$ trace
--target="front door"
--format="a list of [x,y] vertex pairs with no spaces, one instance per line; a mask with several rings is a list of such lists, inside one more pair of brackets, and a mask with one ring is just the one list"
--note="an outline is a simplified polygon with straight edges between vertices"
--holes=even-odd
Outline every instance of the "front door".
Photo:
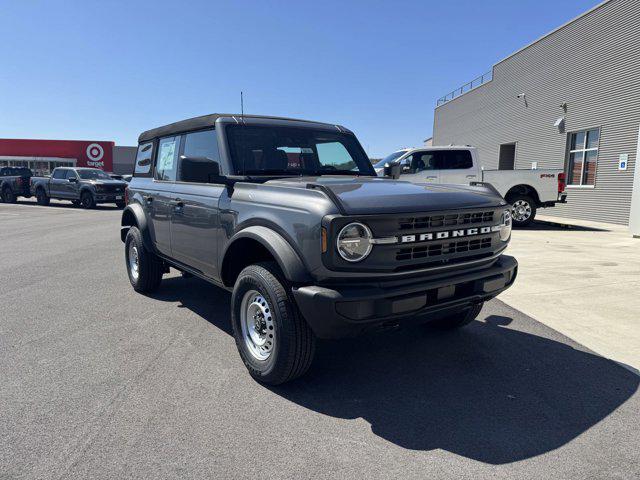
[[413,183],[439,183],[438,172],[435,168],[435,159],[433,151],[420,152],[418,151],[401,160],[402,169],[401,172],[400,179],[412,182]]
[[[171,215],[171,241],[172,257],[178,261],[199,271],[211,278],[218,278],[217,251],[220,225],[219,218],[219,199],[226,189],[225,185],[208,183],[212,180],[207,174],[208,168],[202,167],[202,177],[186,171],[179,162],[178,173],[178,180],[175,185]],[[219,158],[216,134],[216,130],[204,130],[183,135],[182,158],[192,158],[209,159],[213,162],[218,162]]]

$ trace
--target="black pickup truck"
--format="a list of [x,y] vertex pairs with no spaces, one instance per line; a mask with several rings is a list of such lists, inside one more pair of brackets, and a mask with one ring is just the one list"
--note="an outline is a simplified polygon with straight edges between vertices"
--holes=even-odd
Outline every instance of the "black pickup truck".
[[57,167],[50,177],[32,177],[31,182],[31,190],[40,205],[48,205],[51,198],[63,200],[70,200],[74,205],[91,208],[100,203],[115,203],[120,209],[125,206],[124,196],[127,183],[122,180],[115,180],[101,170],[93,168],[81,168]]
[[123,212],[121,232],[129,281],[137,292],[152,292],[160,287],[163,275],[173,268],[234,292],[231,297],[231,326],[240,355],[252,376],[262,383],[280,384],[303,374],[312,362],[316,338],[335,338],[377,329],[394,328],[405,323],[431,323],[443,328],[457,328],[474,320],[485,302],[511,286],[516,278],[517,260],[504,254],[511,236],[511,209],[504,199],[490,186],[419,184],[378,177],[354,133],[340,125],[282,118],[224,114],[214,114],[178,122],[145,132],[140,136],[134,176],[128,187],[128,204]]
[[0,169],[0,194],[3,202],[8,203],[15,203],[18,197],[30,197],[30,180],[33,174],[29,168],[23,167],[4,167]]

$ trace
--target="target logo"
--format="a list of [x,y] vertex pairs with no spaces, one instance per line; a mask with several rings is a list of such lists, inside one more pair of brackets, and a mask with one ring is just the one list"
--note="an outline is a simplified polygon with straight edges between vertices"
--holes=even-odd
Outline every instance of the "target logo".
[[103,158],[104,154],[104,150],[102,146],[96,143],[91,143],[93,144],[88,145],[86,150],[86,154],[89,159],[94,162],[98,162]]

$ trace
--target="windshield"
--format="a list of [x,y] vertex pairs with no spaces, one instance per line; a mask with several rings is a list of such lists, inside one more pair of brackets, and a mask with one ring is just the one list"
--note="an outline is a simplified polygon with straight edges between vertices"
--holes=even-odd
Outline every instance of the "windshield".
[[237,175],[366,175],[371,176],[375,174],[365,153],[353,135],[329,132],[307,128],[273,127],[261,127],[237,125],[229,125],[226,131],[231,156]]
[[408,151],[405,150],[400,150],[402,151],[395,152],[391,154],[379,161],[374,165],[374,168],[382,168],[387,163],[391,163],[403,155]]
[[81,179],[88,180],[96,179],[111,180],[111,177],[102,171],[95,169],[78,169],[77,172]]

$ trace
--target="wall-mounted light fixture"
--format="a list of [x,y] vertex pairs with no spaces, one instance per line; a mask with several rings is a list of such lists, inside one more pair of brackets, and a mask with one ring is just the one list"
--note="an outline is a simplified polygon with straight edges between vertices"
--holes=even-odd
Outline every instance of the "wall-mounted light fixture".
[[522,94],[518,94],[517,97],[518,99],[522,98],[524,101],[525,108],[526,107],[528,107],[528,103],[527,101],[526,94],[524,93],[520,93]]

